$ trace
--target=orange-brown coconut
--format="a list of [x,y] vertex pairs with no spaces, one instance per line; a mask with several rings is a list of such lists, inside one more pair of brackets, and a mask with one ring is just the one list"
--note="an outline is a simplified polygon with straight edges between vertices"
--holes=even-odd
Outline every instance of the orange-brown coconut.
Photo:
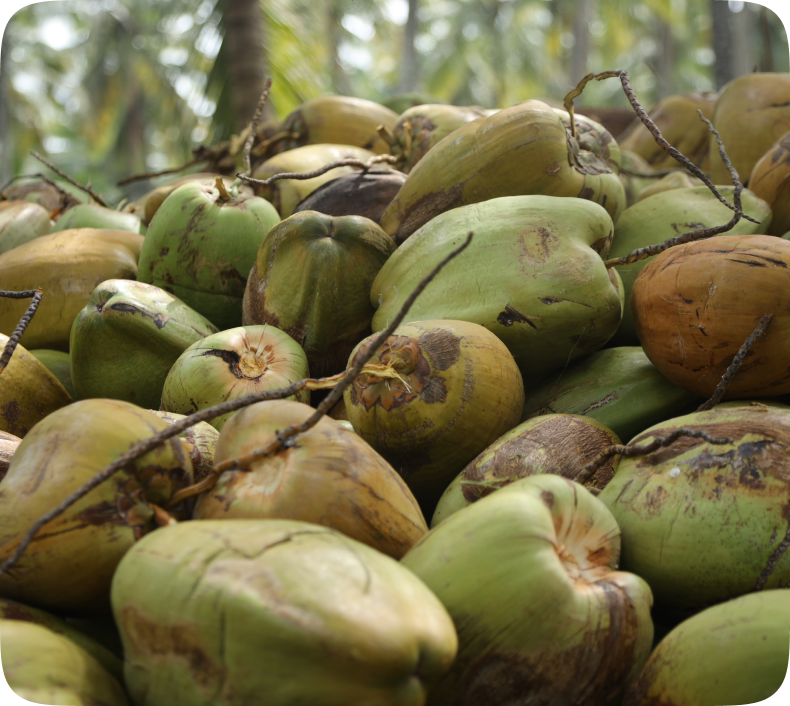
[[790,326],[790,242],[769,235],[721,236],[674,247],[655,257],[641,272],[635,282],[630,302],[635,321],[636,331],[647,356],[668,379],[697,395],[710,397],[741,345],[753,331],[764,314],[774,314],[765,334],[756,341],[727,390],[725,398],[737,399],[779,396],[790,392],[790,356],[786,344]]
[[771,235],[781,236],[790,229],[790,131],[788,131],[766,152],[754,166],[749,179],[749,188],[759,197],[766,201],[772,209],[773,216],[769,227],[766,232]]

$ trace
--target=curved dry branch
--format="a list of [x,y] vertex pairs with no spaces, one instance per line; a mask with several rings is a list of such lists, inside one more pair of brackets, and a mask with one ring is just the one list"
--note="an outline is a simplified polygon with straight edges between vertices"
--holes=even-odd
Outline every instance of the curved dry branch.
[[282,173],[274,175],[264,180],[255,179],[240,172],[235,175],[246,182],[262,186],[268,186],[279,180],[285,179],[306,180],[320,176],[333,169],[344,166],[351,166],[366,170],[372,168],[375,164],[383,162],[392,163],[396,163],[396,158],[390,155],[378,155],[370,158],[367,162],[351,158],[333,162],[311,172],[299,173]]

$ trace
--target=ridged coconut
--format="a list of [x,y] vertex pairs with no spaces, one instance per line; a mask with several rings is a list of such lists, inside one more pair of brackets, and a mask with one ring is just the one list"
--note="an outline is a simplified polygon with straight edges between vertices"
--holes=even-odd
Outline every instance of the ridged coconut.
[[405,242],[382,267],[371,288],[371,300],[378,308],[372,322],[373,331],[384,329],[397,313],[408,296],[427,273],[473,230],[474,238],[466,250],[445,266],[408,311],[406,322],[441,318],[463,320],[482,325],[502,340],[515,359],[525,380],[542,376],[602,347],[617,330],[623,309],[622,287],[615,269],[607,270],[601,258],[608,254],[613,230],[611,218],[601,206],[583,199],[531,195],[496,199],[452,210],[433,219]]
[[[441,497],[431,522],[433,528],[453,513],[522,478],[547,473],[555,474],[574,480],[580,471],[608,447],[622,442],[613,431],[594,419],[570,414],[547,414],[519,424],[478,455],[452,482]],[[616,470],[618,457],[611,457],[587,482],[600,490],[610,481]]]
[[523,420],[554,414],[585,415],[604,424],[626,442],[645,429],[673,417],[692,412],[705,400],[670,382],[648,359],[640,346],[608,348],[595,352],[563,369],[561,375],[549,377],[545,383],[526,391]]
[[113,609],[124,643],[126,685],[133,702],[185,706],[229,706],[259,702],[264,694],[267,706],[377,704],[383,706],[423,706],[428,689],[446,672],[455,657],[457,642],[454,627],[443,606],[418,578],[394,560],[331,529],[302,522],[279,520],[209,520],[184,523],[151,534],[135,545],[122,562],[113,581]]
[[681,428],[704,431],[714,438],[733,439],[731,443],[713,444],[701,439],[684,437],[649,455],[622,458],[614,478],[598,497],[609,508],[619,524],[623,539],[622,567],[643,577],[652,589],[658,607],[673,615],[683,615],[756,590],[786,586],[790,578],[790,554],[785,552],[790,540],[788,513],[790,497],[790,410],[752,403],[747,406],[719,408],[675,418],[647,430],[630,441],[631,446],[645,444]]
[[452,617],[458,632],[459,653],[449,673],[429,695],[427,706],[472,706],[478,704],[573,704],[577,706],[615,706],[630,680],[637,674],[649,655],[653,636],[650,589],[640,577],[617,570],[621,539],[615,520],[605,506],[578,484],[551,474],[524,478],[456,513],[430,531],[401,561],[438,596]]
[[530,100],[502,110],[491,116],[473,121],[459,128],[429,151],[411,172],[403,186],[382,217],[381,226],[399,245],[432,219],[448,210],[497,198],[530,194],[575,197],[601,204],[615,222],[625,207],[625,192],[619,177],[620,155],[617,143],[601,126],[582,116],[575,116],[577,136],[571,136],[569,115],[540,101]]
[[[718,96],[714,93],[706,92],[694,92],[668,96],[660,100],[656,106],[649,111],[649,116],[657,126],[666,140],[703,171],[708,172],[708,149],[710,134],[707,125],[700,119],[697,111],[701,110],[707,119],[712,120]],[[657,144],[655,139],[637,116],[630,127],[618,139],[621,150],[627,150],[639,154],[656,170],[677,168],[681,165]],[[713,181],[717,184],[731,184],[728,173],[721,181]],[[725,140],[725,144],[729,154],[729,143]]]
[[[58,612],[94,613],[108,610],[110,582],[119,560],[141,535],[156,528],[155,513],[148,502],[163,508],[176,491],[192,482],[192,465],[180,439],[171,439],[132,463],[95,488],[43,528],[11,570],[0,576],[0,596]],[[167,423],[144,409],[116,400],[83,400],[50,414],[28,433],[14,455],[7,473],[0,486],[0,562],[9,559],[32,524],[136,443],[168,427]],[[185,519],[182,505],[168,510],[177,519]]]
[[266,234],[280,219],[272,205],[261,198],[226,189],[218,176],[216,183],[190,182],[179,187],[168,196],[149,225],[140,259],[138,280],[161,288],[177,297],[220,329],[230,328],[241,324],[241,304],[247,279],[258,249]]
[[332,217],[313,211],[306,211],[289,217],[272,228],[263,240],[250,274],[244,296],[242,321],[244,325],[270,324],[288,333],[304,350],[313,377],[322,377],[342,372],[354,347],[370,333],[375,307],[370,300],[370,288],[380,269],[395,250],[393,241],[371,220],[357,216]]
[[0,480],[5,477],[12,458],[18,447],[21,442],[21,438],[4,431],[0,431]]
[[[179,438],[186,442],[186,447],[192,462],[194,478],[195,482],[201,481],[210,474],[213,469],[216,446],[219,436],[219,432],[207,422],[198,422],[179,434]],[[183,419],[186,415],[179,414],[157,410],[148,410],[171,425]]]
[[[355,159],[366,162],[376,154],[360,147],[340,144],[312,144],[292,149],[272,157],[254,169],[252,176],[262,181],[281,173],[302,173],[315,171],[331,163],[347,159]],[[283,219],[293,214],[298,204],[322,185],[343,175],[358,172],[356,168],[349,166],[335,168],[317,177],[302,180],[282,179],[266,187],[255,185],[255,192],[272,203]]]
[[96,204],[79,204],[67,210],[58,220],[52,228],[52,232],[59,232],[67,229],[86,228],[97,228],[121,230],[125,230],[135,233],[142,233],[145,229],[138,216],[131,213],[119,211]]
[[45,366],[58,380],[66,390],[72,399],[76,399],[76,393],[74,389],[71,371],[71,365],[70,356],[67,352],[48,349],[35,349],[28,352]]
[[42,235],[49,234],[52,228],[48,211],[37,204],[24,201],[0,201],[0,254]]
[[[308,362],[303,350],[289,335],[273,326],[244,326],[225,330],[207,337],[193,344],[182,353],[168,373],[162,392],[161,410],[187,415],[197,411],[254,392],[284,388],[299,380],[309,377]],[[220,430],[234,411],[208,421],[215,429]],[[294,395],[297,401],[309,403],[310,391],[305,389]]]
[[663,639],[625,695],[622,706],[647,706],[655,704],[671,704],[675,706],[717,706],[721,704],[753,704],[779,700],[769,698],[779,690],[786,678],[788,645],[788,626],[790,622],[790,593],[784,589],[748,595],[711,607],[680,624]]
[[660,254],[641,271],[634,284],[631,301],[636,331],[648,358],[669,380],[702,397],[710,397],[739,349],[765,314],[774,314],[769,328],[751,347],[742,366],[727,388],[724,399],[774,397],[790,393],[790,366],[784,346],[790,319],[790,242],[772,236],[758,235],[745,236],[727,235],[673,247]]
[[758,161],[751,172],[748,184],[750,189],[753,193],[767,202],[772,209],[773,215],[770,227],[764,231],[768,234],[781,236],[790,229],[790,132],[786,132]]
[[[707,187],[702,186],[688,189],[665,191],[639,201],[625,210],[615,226],[614,238],[609,254],[610,258],[622,257],[637,249],[660,243],[689,231],[726,224],[731,220],[733,214],[727,207],[720,203]],[[761,223],[756,224],[741,218],[726,234],[733,235],[749,235],[766,232],[772,217],[769,205],[748,190],[744,190],[741,195],[744,212]],[[623,313],[623,320],[612,341],[615,345],[622,346],[638,345],[639,340],[637,336],[631,307],[627,304]],[[636,278],[655,257],[650,257],[616,268],[623,281],[625,301],[629,302]],[[734,187],[720,187],[719,191],[732,204]]]
[[[51,372],[22,346],[18,344],[8,364],[0,375],[0,430],[23,438],[34,425],[53,412],[71,403],[72,398],[63,386]],[[4,349],[9,339],[6,335],[0,334],[0,350]]]
[[[24,343],[28,349],[45,348],[67,351],[72,322],[87,303],[96,286],[107,279],[137,279],[137,264],[143,244],[143,236],[121,230],[83,228],[44,235],[0,255],[0,280],[4,289],[18,291],[42,288],[43,297],[33,319],[25,332]],[[10,336],[29,305],[29,300],[0,298],[0,332]]]
[[70,337],[71,368],[76,392],[79,399],[98,397],[124,400],[145,408],[159,407],[165,380],[172,366],[189,346],[218,331],[212,323],[174,296],[155,286],[134,281],[113,279],[103,282],[94,291],[89,302],[73,322]]
[[[402,479],[388,463],[356,434],[341,427],[335,420],[324,417],[314,427],[299,435],[297,443],[270,457],[257,460],[246,470],[229,470],[221,475],[215,487],[199,496],[192,519],[291,519],[327,526],[398,560],[428,529],[417,502]],[[216,464],[243,456],[273,441],[277,432],[308,419],[315,410],[299,402],[273,400],[256,404],[241,410],[223,428],[215,455]]]
[[[400,473],[429,517],[442,492],[459,471],[486,447],[517,424],[521,414],[524,393],[521,376],[513,358],[496,336],[477,324],[450,320],[427,320],[400,325],[373,356],[370,363],[383,365],[391,374],[387,377],[363,372],[343,394],[349,420],[356,431]],[[349,361],[352,366],[362,347],[370,344],[375,335],[366,339],[356,348]]]
[[104,706],[130,706],[123,686],[101,663],[85,650],[66,637],[40,625],[24,621],[2,619],[0,623],[3,644],[2,655],[2,668],[7,684],[15,694],[28,702],[39,704],[67,704],[77,706],[91,706],[98,703]]
[[[747,73],[728,82],[721,90],[716,104],[712,122],[720,135],[732,164],[742,179],[746,179],[759,159],[782,135],[790,130],[790,73],[777,72],[773,73]],[[709,135],[710,177],[715,184],[727,184],[731,182],[730,175],[718,152],[718,145],[715,135]]]

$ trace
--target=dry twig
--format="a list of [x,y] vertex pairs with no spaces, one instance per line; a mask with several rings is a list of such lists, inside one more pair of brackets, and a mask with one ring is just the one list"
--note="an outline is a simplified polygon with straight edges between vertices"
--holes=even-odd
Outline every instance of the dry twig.
[[748,336],[734,357],[732,362],[724,373],[711,398],[699,406],[695,412],[700,412],[709,410],[721,401],[732,379],[738,371],[747,354],[756,341],[759,336],[762,335],[773,317],[773,314],[765,314],[761,319],[754,331]]
[[102,206],[109,208],[108,204],[104,201],[102,197],[89,186],[82,185],[71,177],[60,170],[53,164],[44,158],[35,151],[31,150],[30,154],[43,163],[60,176],[81,190],[89,194],[96,202]]
[[270,92],[272,83],[272,79],[268,78],[265,84],[253,117],[249,134],[245,142],[243,153],[243,163],[246,175],[251,174],[251,160],[250,155],[255,137],[256,131],[262,115],[265,104]]
[[146,179],[150,179],[175,173],[182,171],[194,165],[207,160],[207,158],[200,159],[196,157],[182,165],[178,167],[160,171],[134,175],[121,180],[115,183],[118,187],[136,181]]
[[300,173],[282,173],[274,175],[264,180],[255,179],[240,172],[236,174],[237,177],[249,183],[261,186],[268,186],[279,180],[285,179],[306,180],[320,176],[333,169],[344,166],[351,166],[366,170],[372,168],[374,164],[383,162],[392,163],[396,163],[396,158],[390,155],[378,155],[370,158],[367,162],[351,158],[334,162],[310,172]]
[[43,294],[42,289],[39,288],[35,290],[11,291],[0,290],[0,297],[18,299],[28,298],[32,297],[31,303],[7,342],[0,357],[0,375],[8,365],[21,337],[35,314]]

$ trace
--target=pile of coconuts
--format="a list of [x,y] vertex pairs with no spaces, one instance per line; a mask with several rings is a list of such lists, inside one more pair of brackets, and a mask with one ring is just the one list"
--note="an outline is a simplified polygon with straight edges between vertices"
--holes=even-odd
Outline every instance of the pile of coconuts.
[[[369,100],[331,95],[307,101],[281,123],[254,123],[227,144],[204,150],[201,171],[155,181],[115,208],[94,193],[52,180],[15,179],[0,192],[0,631],[4,675],[17,694],[37,703],[127,706],[615,706],[747,704],[764,700],[779,689],[787,669],[790,622],[790,175],[790,75],[755,72],[729,82],[718,94],[672,95],[614,134],[577,106],[532,99],[498,110],[435,104],[410,97],[402,115]],[[651,125],[677,153],[657,145]]]

